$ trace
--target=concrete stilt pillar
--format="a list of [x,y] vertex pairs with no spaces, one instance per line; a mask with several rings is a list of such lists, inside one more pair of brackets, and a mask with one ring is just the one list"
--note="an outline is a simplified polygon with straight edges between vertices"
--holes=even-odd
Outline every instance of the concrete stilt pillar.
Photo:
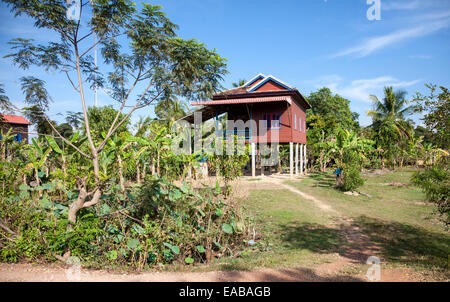
[[300,147],[300,174],[303,175],[304,171],[303,167],[304,167],[303,149],[303,144],[301,144]]
[[295,175],[298,175],[299,173],[298,165],[299,161],[299,145],[297,142],[295,145]]
[[251,148],[252,164],[251,162],[252,168],[252,177],[256,177],[256,145],[255,143],[251,143]]
[[294,173],[293,168],[293,154],[294,156],[293,152],[294,154],[293,149],[293,144],[292,142],[288,143],[290,144],[290,176],[293,176],[293,171]]
[[304,157],[304,169],[306,175],[307,169],[307,148],[305,143],[304,145],[304,153],[303,151],[304,155],[303,153]]
[[[265,176],[265,166],[264,166],[266,161],[263,157],[263,156],[261,155],[266,154],[267,150],[266,149],[264,150],[261,149],[261,145],[260,147],[260,176],[263,177]],[[264,147],[267,148],[267,145]]]
[[[192,166],[190,163],[188,169],[187,173],[187,177],[188,179],[192,179]],[[190,144],[189,149],[189,155],[192,155],[192,147]]]

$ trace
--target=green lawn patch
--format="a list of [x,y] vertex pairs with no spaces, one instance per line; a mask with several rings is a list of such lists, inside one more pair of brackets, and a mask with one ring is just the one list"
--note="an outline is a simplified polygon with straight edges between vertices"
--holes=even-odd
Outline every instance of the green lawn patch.
[[448,274],[448,256],[450,252],[450,234],[443,224],[438,220],[434,205],[427,203],[424,194],[409,182],[414,170],[409,169],[378,175],[369,175],[366,182],[359,191],[369,194],[371,198],[364,196],[352,196],[346,195],[334,188],[334,176],[330,173],[314,173],[306,179],[288,181],[287,183],[319,199],[328,204],[345,216],[353,219],[354,223],[370,236],[370,241],[380,246],[382,257],[391,264],[400,264],[424,270],[438,270]]

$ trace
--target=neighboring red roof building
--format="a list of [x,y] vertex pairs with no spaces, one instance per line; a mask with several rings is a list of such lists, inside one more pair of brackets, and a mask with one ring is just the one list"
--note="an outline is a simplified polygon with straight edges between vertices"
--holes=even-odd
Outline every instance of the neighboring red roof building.
[[12,134],[16,134],[14,140],[28,144],[28,126],[32,124],[28,121],[28,120],[21,116],[9,115],[0,114],[1,118],[3,119],[1,124],[0,127],[3,131],[5,133],[11,129],[12,127]]
[[31,123],[25,118],[21,116],[9,115],[2,115],[4,114],[0,115],[3,117],[4,122],[11,124],[22,124],[31,125]]

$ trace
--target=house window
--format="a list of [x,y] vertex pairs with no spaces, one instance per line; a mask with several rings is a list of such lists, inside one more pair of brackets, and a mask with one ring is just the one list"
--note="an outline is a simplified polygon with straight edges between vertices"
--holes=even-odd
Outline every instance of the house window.
[[276,113],[272,114],[272,129],[281,129],[281,114],[279,113]]
[[299,119],[299,132],[303,131],[301,130],[302,128],[302,121],[300,116]]
[[20,142],[22,141],[22,138],[20,133],[18,134],[14,137],[14,139],[15,141]]
[[297,128],[297,118],[295,113],[294,115],[294,130],[298,129]]
[[304,128],[303,129],[305,134],[306,132],[306,119],[304,122]]
[[266,122],[266,129],[281,129],[281,114],[279,113],[266,113],[264,114],[263,115],[263,120],[267,121]]
[[266,122],[266,129],[270,129],[271,122],[271,118],[270,114],[265,113],[263,116],[263,120],[267,121]]

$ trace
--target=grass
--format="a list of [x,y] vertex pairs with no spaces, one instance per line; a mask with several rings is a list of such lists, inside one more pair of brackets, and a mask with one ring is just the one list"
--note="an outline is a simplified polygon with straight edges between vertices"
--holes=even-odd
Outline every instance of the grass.
[[[448,275],[450,247],[450,236],[448,230],[438,219],[434,206],[426,202],[424,194],[417,188],[410,184],[410,178],[415,170],[407,169],[382,175],[369,175],[365,184],[361,187],[359,191],[369,194],[371,198],[363,196],[348,196],[334,189],[334,179],[331,173],[316,173],[303,180],[287,182],[291,185],[326,202],[338,211],[348,217],[352,218],[355,224],[363,229],[364,233],[370,236],[370,241],[380,246],[383,259],[390,264],[411,267],[423,271],[437,271]],[[400,186],[391,186],[392,183],[402,184]]]
[[312,267],[318,264],[330,262],[336,252],[340,251],[345,245],[344,239],[339,230],[325,226],[331,222],[330,218],[310,202],[289,191],[283,190],[254,190],[246,201],[245,205],[251,216],[255,217],[256,228],[260,233],[257,247],[251,248],[238,258],[232,259],[220,259],[213,266],[223,270],[247,270],[255,268],[269,268]]
[[[364,234],[369,236],[369,241],[380,248],[380,254],[384,267],[405,267],[414,269],[429,276],[432,280],[448,278],[448,266],[450,250],[450,236],[448,230],[439,222],[433,205],[426,202],[424,194],[417,188],[411,185],[409,180],[414,170],[407,169],[380,175],[366,175],[367,182],[359,189],[372,197],[346,195],[334,188],[334,178],[332,173],[315,173],[304,179],[288,181],[288,184],[324,202],[340,213],[343,218],[352,218],[352,227],[358,227]],[[280,190],[254,189],[243,202],[250,216],[254,218],[257,232],[256,240],[257,244],[232,257],[218,259],[211,264],[192,267],[172,267],[171,270],[184,271],[237,270],[250,270],[260,268],[295,268],[312,269],[318,265],[335,261],[338,254],[342,255],[351,244],[347,242],[337,219],[319,208],[313,202],[285,189]],[[341,275],[358,274],[367,270],[364,264],[347,266],[337,273]],[[390,186],[394,182],[402,186]]]

